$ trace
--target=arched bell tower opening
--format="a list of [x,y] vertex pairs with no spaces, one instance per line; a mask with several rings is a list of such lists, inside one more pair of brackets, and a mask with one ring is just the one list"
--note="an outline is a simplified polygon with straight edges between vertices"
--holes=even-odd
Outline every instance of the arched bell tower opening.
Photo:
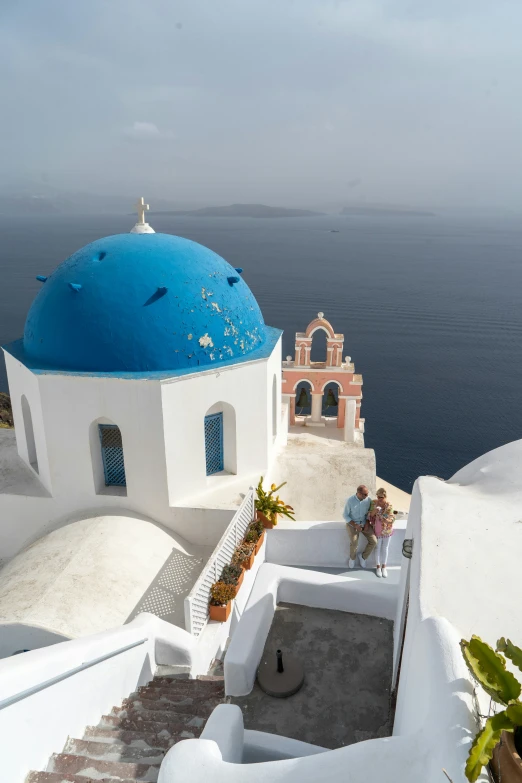
[[333,419],[337,418],[339,406],[339,395],[342,394],[342,388],[337,381],[330,381],[323,387],[322,408],[322,415],[328,418]]
[[[332,326],[321,311],[309,324],[305,332],[296,334],[294,359],[289,355],[283,363],[283,381],[282,394],[289,404],[289,422],[291,427],[315,427],[342,430],[342,439],[363,444],[364,421],[360,416],[362,393],[362,376],[355,373],[351,357],[347,356],[343,359],[344,335],[335,332]],[[331,433],[330,437],[340,437]]]
[[311,336],[312,338],[311,342],[310,359],[311,363],[322,363],[326,364],[327,360],[327,348],[328,332],[323,328],[319,327],[314,330]]
[[313,386],[311,382],[306,380],[302,380],[297,385],[295,391],[295,412],[296,416],[303,417],[310,416],[311,414],[312,394]]

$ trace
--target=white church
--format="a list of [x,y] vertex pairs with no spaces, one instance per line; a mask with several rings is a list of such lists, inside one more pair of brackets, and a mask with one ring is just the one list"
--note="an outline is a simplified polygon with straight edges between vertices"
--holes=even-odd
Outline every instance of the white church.
[[[473,462],[446,481],[431,476],[417,479],[411,498],[376,476],[375,453],[364,446],[364,420],[361,416],[362,378],[342,352],[343,340],[321,312],[296,339],[296,357],[281,358],[281,331],[268,325],[242,273],[211,250],[181,237],[156,233],[146,221],[147,206],[141,198],[136,226],[127,234],[105,237],[82,248],[53,270],[41,270],[40,289],[28,313],[22,338],[4,347],[15,429],[0,429],[0,730],[3,743],[0,780],[9,783],[85,783],[92,780],[177,782],[362,781],[366,783],[462,781],[471,741],[494,707],[470,677],[458,643],[476,633],[492,645],[502,636],[522,645],[522,621],[513,606],[518,594],[518,562],[522,549],[522,441],[513,442]],[[387,623],[390,631],[388,691],[393,695],[388,731],[326,747],[312,741],[313,719],[308,733],[266,731],[242,700],[260,693],[256,678],[284,607],[322,611],[325,620]],[[382,486],[397,511],[386,580],[378,579],[371,559],[366,568],[348,569],[349,542],[342,514],[345,500],[362,483],[374,494]],[[234,557],[255,516],[255,489],[261,475],[266,485],[286,483],[280,494],[294,508],[296,520],[282,518],[260,536],[223,622],[210,618],[211,588]],[[315,668],[303,653],[304,685],[287,699],[255,698],[258,710],[313,710]],[[308,345],[322,329],[330,346],[324,362],[312,362]],[[350,713],[352,693],[341,677],[336,708]],[[513,745],[504,764],[520,762]]]

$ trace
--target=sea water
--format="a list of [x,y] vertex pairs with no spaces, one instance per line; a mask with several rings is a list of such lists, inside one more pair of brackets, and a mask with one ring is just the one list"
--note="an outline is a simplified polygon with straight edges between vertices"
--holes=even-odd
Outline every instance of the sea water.
[[[408,491],[417,475],[432,474],[446,478],[480,454],[522,436],[522,227],[515,219],[476,220],[445,217],[323,216],[311,218],[254,219],[177,217],[151,214],[149,219],[156,231],[179,234],[207,245],[237,267],[244,267],[244,277],[256,296],[268,325],[284,329],[283,356],[293,353],[295,331],[302,331],[318,311],[323,311],[337,332],[345,333],[345,355],[350,355],[364,381],[362,414],[366,421],[366,445],[376,450],[378,475]],[[26,313],[41,284],[34,279],[37,274],[46,275],[77,248],[102,236],[128,231],[135,221],[132,215],[68,216],[0,217],[0,342],[4,344],[22,335]],[[0,390],[7,390],[5,371],[0,362]]]

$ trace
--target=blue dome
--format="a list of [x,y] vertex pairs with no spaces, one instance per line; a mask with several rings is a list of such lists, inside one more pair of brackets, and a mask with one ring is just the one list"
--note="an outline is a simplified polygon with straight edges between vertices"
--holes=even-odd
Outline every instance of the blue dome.
[[240,361],[264,343],[266,335],[262,313],[252,293],[237,271],[213,251],[195,242],[175,236],[155,233],[117,235],[98,240],[82,248],[61,264],[43,284],[30,309],[25,326],[23,344],[25,353],[30,359],[58,369],[93,372],[140,372],[205,367],[236,359]]

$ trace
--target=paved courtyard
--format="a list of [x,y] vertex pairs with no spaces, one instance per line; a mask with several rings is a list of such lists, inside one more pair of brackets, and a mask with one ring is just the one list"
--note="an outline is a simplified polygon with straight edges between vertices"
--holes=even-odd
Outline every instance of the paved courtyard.
[[393,719],[390,703],[390,694],[392,670],[393,625],[391,621],[368,616],[287,604],[279,604],[265,647],[265,653],[274,653],[279,648],[298,657],[303,661],[305,670],[305,683],[298,693],[286,699],[272,698],[263,693],[256,683],[249,696],[231,699],[243,710],[245,727],[290,737],[332,749],[364,740],[391,735]]

